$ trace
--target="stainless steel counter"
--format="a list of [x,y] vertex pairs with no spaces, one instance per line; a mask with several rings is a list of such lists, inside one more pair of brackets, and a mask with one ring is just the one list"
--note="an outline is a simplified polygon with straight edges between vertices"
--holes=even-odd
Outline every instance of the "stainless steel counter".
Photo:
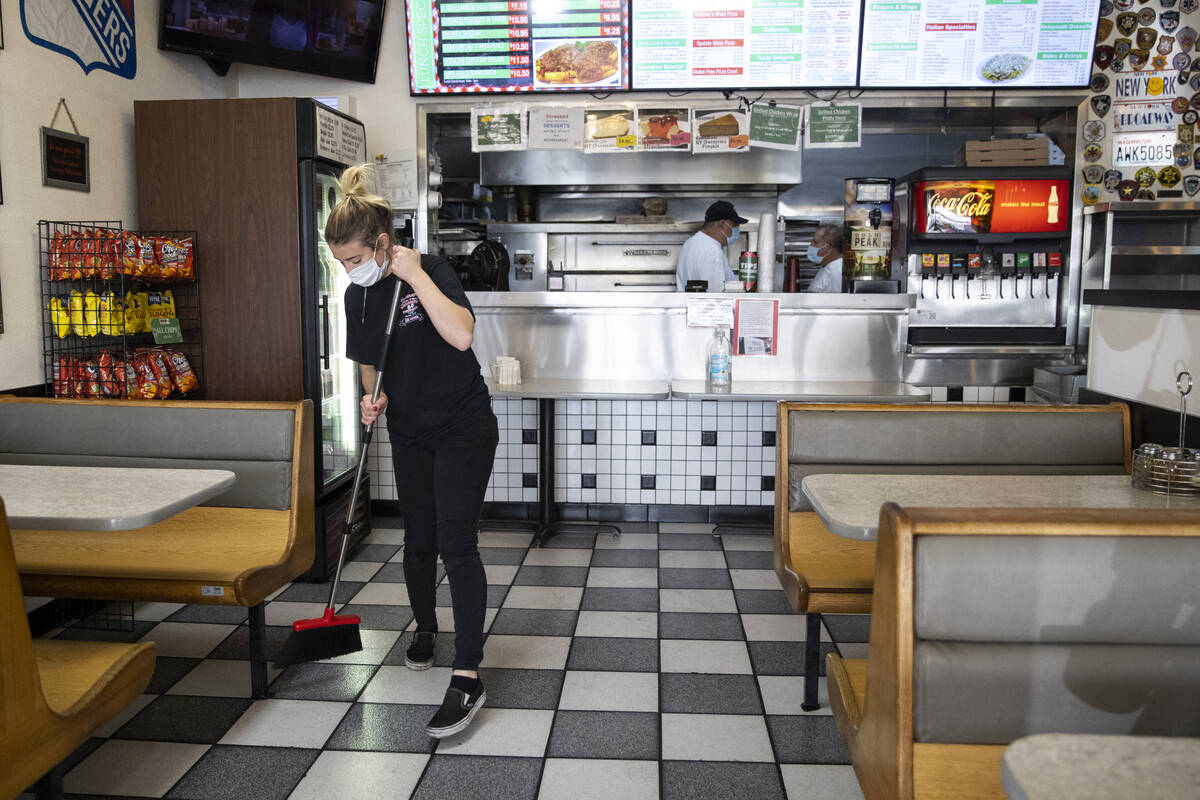
[[913,301],[909,295],[729,294],[542,292],[467,293],[476,315],[474,349],[483,367],[502,354],[520,359],[524,378],[618,381],[703,380],[704,360],[712,329],[687,326],[687,303],[693,299],[779,299],[778,355],[734,357],[734,381],[766,381],[903,383],[904,344],[907,333],[907,312]]
[[829,382],[771,381],[739,381],[735,379],[728,392],[714,392],[709,390],[704,380],[671,381],[671,396],[683,399],[705,399],[747,401],[837,402],[891,403],[929,402],[930,394],[903,383]]
[[486,382],[490,393],[495,397],[514,397],[536,399],[591,399],[600,398],[618,400],[661,400],[670,397],[670,386],[664,381],[622,381],[539,379],[523,379],[521,384],[501,385],[488,378]]

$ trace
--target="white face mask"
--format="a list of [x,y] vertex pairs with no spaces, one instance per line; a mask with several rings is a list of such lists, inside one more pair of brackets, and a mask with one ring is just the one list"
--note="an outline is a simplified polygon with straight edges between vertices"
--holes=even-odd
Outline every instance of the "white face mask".
[[740,234],[740,226],[733,226],[730,234],[727,240],[727,245],[730,244],[735,243],[739,240]]
[[374,253],[370,259],[349,270],[347,274],[351,282],[362,287],[369,287],[379,282],[385,274],[389,262],[386,257],[382,265],[376,263]]
[[815,245],[809,245],[806,252],[807,259],[813,263],[819,263],[823,260],[820,255],[820,247]]

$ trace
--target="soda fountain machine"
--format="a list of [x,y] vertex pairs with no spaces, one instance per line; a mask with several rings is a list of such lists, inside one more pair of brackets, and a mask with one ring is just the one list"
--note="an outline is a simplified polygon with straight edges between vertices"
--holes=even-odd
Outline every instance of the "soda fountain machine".
[[892,280],[892,253],[894,238],[894,180],[890,178],[852,178],[845,181],[843,267],[843,282],[845,290],[859,293],[872,292],[895,293],[899,282]]

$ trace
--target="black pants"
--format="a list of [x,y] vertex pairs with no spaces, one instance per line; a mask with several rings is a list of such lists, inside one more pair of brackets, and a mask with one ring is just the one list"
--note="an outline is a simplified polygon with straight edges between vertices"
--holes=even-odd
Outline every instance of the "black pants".
[[475,670],[482,659],[487,583],[478,548],[478,523],[498,441],[497,421],[489,407],[474,420],[428,440],[412,440],[392,435],[392,452],[399,506],[404,519],[405,547],[403,565],[407,590],[418,630],[437,631],[436,604],[437,561],[439,553],[445,566],[451,593],[455,630],[454,669]]

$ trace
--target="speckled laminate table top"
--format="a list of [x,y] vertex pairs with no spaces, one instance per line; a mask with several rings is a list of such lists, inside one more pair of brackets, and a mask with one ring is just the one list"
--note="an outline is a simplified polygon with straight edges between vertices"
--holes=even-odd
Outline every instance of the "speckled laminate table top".
[[0,496],[5,502],[10,529],[30,529],[112,531],[137,528],[153,524],[220,494],[234,485],[237,476],[229,470],[90,467],[85,466],[0,465]]
[[1060,475],[908,475],[884,474],[818,474],[805,477],[802,482],[802,490],[819,516],[831,532],[849,539],[872,540],[876,538],[880,507],[887,501],[915,507],[995,507],[1155,509],[1179,508],[1200,510],[1200,497],[1165,496],[1133,488],[1127,475],[1068,476]]
[[1180,800],[1184,798],[1200,798],[1200,738],[1065,734],[1041,734],[1018,739],[1006,748],[1002,764],[1002,784],[1010,800]]

